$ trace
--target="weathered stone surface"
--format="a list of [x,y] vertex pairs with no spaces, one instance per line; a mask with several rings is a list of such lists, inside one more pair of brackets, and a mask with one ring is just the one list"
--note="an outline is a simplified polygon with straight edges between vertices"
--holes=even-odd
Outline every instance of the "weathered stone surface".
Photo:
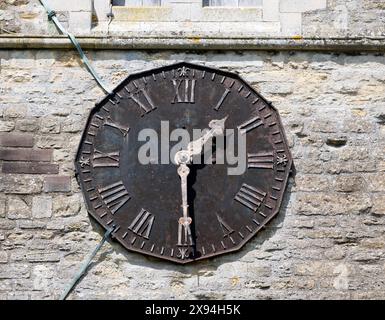
[[15,127],[15,123],[12,121],[0,121],[0,132],[8,132],[12,131]]
[[3,162],[2,167],[2,171],[3,173],[18,174],[54,174],[59,172],[59,167],[57,164],[53,164],[41,162],[33,162],[29,163],[23,162]]
[[44,191],[47,192],[67,192],[71,191],[71,177],[67,176],[48,176],[44,178]]
[[39,120],[35,119],[24,119],[22,120],[18,120],[16,123],[16,127],[19,131],[26,132],[34,132],[38,130],[39,128]]
[[385,195],[380,193],[376,193],[378,194],[373,194],[373,202],[372,213],[378,215],[385,215]]
[[7,215],[8,219],[22,219],[29,218],[31,215],[31,209],[30,205],[28,205],[24,199],[20,197],[10,197],[12,198],[8,198],[7,204],[8,210]]
[[8,255],[6,251],[0,251],[0,263],[7,263],[8,261]]
[[43,150],[35,150],[28,148],[22,148],[14,149],[6,148],[8,149],[3,148],[5,149],[0,149],[0,160],[15,161],[51,161],[52,157],[52,150],[47,149]]
[[23,134],[5,133],[1,133],[0,136],[0,146],[7,147],[32,147],[34,142],[33,137],[32,135]]
[[0,279],[9,279],[28,278],[30,275],[30,266],[26,264],[1,264],[0,267]]
[[367,184],[365,180],[362,176],[350,175],[342,175],[336,177],[334,186],[336,191],[344,192],[365,191],[367,188]]
[[51,217],[52,213],[52,197],[48,196],[35,196],[34,198],[33,196],[32,207],[32,216],[37,219],[42,218],[47,218]]
[[366,194],[355,194],[323,193],[299,193],[296,198],[296,209],[299,214],[310,215],[325,215],[348,214],[352,213],[359,214],[367,212],[371,209],[372,205],[370,197]]
[[[129,252],[114,242],[107,242],[87,275],[82,280],[70,297],[76,299],[182,298],[307,299],[382,298],[385,287],[381,281],[384,269],[385,181],[383,106],[385,99],[385,61],[383,56],[372,54],[351,55],[310,52],[295,53],[245,52],[169,52],[117,51],[90,51],[89,55],[103,78],[112,85],[131,73],[182,60],[236,70],[271,100],[280,112],[294,159],[296,175],[292,177],[281,211],[275,219],[239,252],[185,267],[173,266]],[[1,142],[10,141],[12,149],[53,150],[51,162],[59,165],[59,175],[0,174],[0,290],[5,298],[56,298],[73,276],[83,260],[101,239],[103,233],[88,216],[74,176],[73,159],[85,120],[92,105],[104,95],[82,66],[76,52],[41,50],[4,50],[0,53],[1,71],[0,117],[6,131],[1,133]],[[309,29],[303,27],[310,19],[315,26],[313,34],[334,34],[334,23],[342,24],[345,5],[355,20],[353,2],[361,10],[365,4],[369,11],[379,10],[371,1],[352,2],[336,0],[325,10],[302,13],[302,31],[309,35]],[[361,23],[362,33],[380,34],[383,26],[370,30],[374,22]],[[348,18],[346,31],[338,27],[339,36],[358,29],[358,22]],[[14,198],[25,200],[25,205],[12,203]],[[13,210],[18,204],[23,210]],[[24,105],[18,110],[13,106]]]
[[6,199],[4,198],[0,198],[0,218],[4,218],[6,213]]
[[43,133],[59,133],[60,131],[60,123],[58,118],[48,117],[46,117],[42,119],[40,130]]
[[80,204],[82,199],[80,195],[76,194],[75,194],[71,196],[59,196],[55,197],[54,202],[53,211],[55,216],[58,216],[65,217],[77,215],[79,213],[81,206]]

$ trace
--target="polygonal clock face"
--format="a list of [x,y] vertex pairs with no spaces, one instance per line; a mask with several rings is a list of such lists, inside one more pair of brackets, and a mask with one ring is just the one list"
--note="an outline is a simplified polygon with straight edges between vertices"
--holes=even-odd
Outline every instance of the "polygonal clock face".
[[[90,214],[105,228],[114,227],[113,236],[127,249],[179,263],[185,263],[218,255],[239,249],[261,229],[279,211],[292,163],[291,157],[277,110],[236,74],[188,63],[180,63],[129,76],[114,91],[114,96],[107,96],[92,110],[80,143],[75,162],[77,176]],[[175,154],[181,150],[186,157],[175,162]],[[204,130],[198,135],[193,136],[196,129]]]

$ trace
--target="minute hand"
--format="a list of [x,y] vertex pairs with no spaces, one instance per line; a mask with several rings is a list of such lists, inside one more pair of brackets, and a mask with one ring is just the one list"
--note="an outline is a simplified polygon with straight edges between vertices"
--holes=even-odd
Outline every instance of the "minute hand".
[[226,116],[225,118],[218,120],[212,120],[209,124],[210,129],[206,132],[203,136],[198,139],[191,142],[187,145],[187,150],[190,155],[190,157],[200,154],[202,151],[202,149],[205,144],[210,138],[223,134],[224,130],[224,125],[227,118]]

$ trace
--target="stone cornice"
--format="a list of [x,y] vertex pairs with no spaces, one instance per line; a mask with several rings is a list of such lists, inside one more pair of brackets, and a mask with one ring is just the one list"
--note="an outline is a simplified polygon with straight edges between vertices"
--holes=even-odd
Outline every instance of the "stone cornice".
[[[94,50],[109,50],[113,49],[120,50],[252,50],[275,51],[306,51],[341,52],[385,52],[385,38],[351,37],[353,38],[305,38],[301,37],[283,38],[274,38],[262,37],[258,38],[248,37],[234,37],[230,38],[212,37],[119,37],[115,36],[111,37],[97,36],[79,36],[78,39],[83,49]],[[0,49],[71,49],[72,45],[67,37],[63,36],[34,36],[12,35],[0,35]]]

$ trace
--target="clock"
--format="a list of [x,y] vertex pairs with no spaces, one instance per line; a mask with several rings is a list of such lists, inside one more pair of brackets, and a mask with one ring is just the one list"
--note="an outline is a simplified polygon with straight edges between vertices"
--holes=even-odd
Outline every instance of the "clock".
[[[236,74],[208,67],[183,62],[131,75],[115,88],[112,95],[107,96],[96,105],[90,114],[83,133],[75,160],[76,175],[82,191],[89,214],[105,228],[113,228],[112,237],[129,250],[183,264],[238,250],[264,227],[279,211],[292,165],[292,159],[277,110],[245,81]],[[178,138],[177,132],[185,132],[191,139],[183,144],[182,135]],[[232,157],[227,158],[230,149],[234,150]],[[243,160],[236,165],[234,160],[238,158]],[[197,129],[201,130],[199,135],[193,135]]]

